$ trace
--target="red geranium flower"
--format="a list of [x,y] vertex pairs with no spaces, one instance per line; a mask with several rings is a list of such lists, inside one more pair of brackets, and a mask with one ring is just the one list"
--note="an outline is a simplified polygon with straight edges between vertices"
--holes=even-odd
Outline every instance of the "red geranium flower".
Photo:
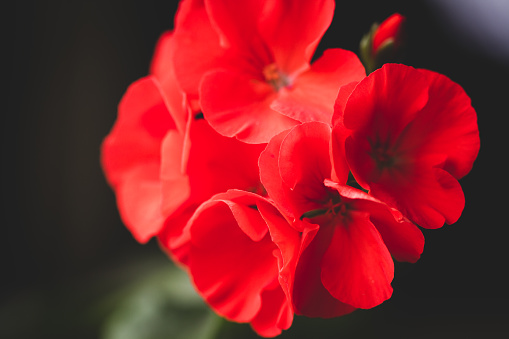
[[125,93],[119,105],[117,121],[102,145],[101,153],[103,169],[108,182],[116,193],[117,203],[122,220],[138,241],[144,243],[160,231],[166,219],[161,210],[162,194],[162,185],[160,180],[161,144],[164,137],[168,132],[177,133],[176,125],[161,95],[158,83],[153,77],[149,76],[132,84]]
[[259,162],[261,179],[269,195],[282,212],[295,220],[302,219],[303,223],[293,225],[302,233],[302,246],[292,250],[284,251],[283,262],[296,262],[295,272],[287,271],[285,279],[292,282],[291,294],[296,313],[317,317],[333,317],[348,313],[357,308],[371,308],[390,298],[392,291],[391,284],[394,269],[391,254],[398,260],[415,262],[422,252],[424,241],[422,234],[416,226],[404,219],[400,213],[360,190],[345,185],[348,168],[332,168],[330,153],[331,128],[326,124],[314,121],[297,126],[274,137],[261,155]]
[[310,61],[318,42],[331,22],[334,10],[334,0],[308,1],[260,1],[256,0],[238,1],[191,1],[182,2],[177,18],[175,34],[178,48],[175,53],[176,77],[186,92],[197,98],[196,90],[199,84],[199,100],[206,119],[221,134],[251,143],[267,142],[273,135],[300,122],[317,120],[330,123],[334,100],[340,87],[352,81],[359,81],[366,74],[358,58],[351,52],[339,49],[328,50],[311,66]]
[[239,322],[249,322],[255,331],[262,336],[275,336],[291,326],[293,316],[292,306],[279,281],[279,269],[285,270],[280,259],[281,253],[271,237],[280,238],[282,243],[286,241],[298,244],[299,235],[268,200],[258,195],[248,192],[236,190],[231,190],[225,193],[218,194],[202,204],[196,211],[184,230],[184,241],[189,247],[188,269],[197,290],[215,311],[228,319]]
[[355,178],[362,187],[369,190],[370,194],[396,208],[413,221],[424,227],[431,228],[441,227],[446,221],[449,225],[458,219],[464,207],[464,196],[458,180],[470,171],[479,149],[479,137],[475,113],[469,98],[461,87],[446,77],[437,73],[396,64],[388,64],[373,73],[358,84],[352,92],[344,109],[344,116],[334,120],[341,121],[335,129],[334,148],[337,153],[346,152],[346,159]]

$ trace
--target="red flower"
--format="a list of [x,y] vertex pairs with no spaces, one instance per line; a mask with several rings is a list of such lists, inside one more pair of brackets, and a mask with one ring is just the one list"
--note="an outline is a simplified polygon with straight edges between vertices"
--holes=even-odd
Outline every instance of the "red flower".
[[[344,109],[343,125],[339,122],[335,128],[334,149],[339,155],[346,151],[346,159],[356,180],[374,196],[399,210],[410,219],[423,227],[432,228],[441,227],[446,221],[449,225],[458,219],[464,206],[464,196],[458,180],[470,171],[479,149],[479,138],[475,110],[471,107],[469,98],[461,87],[444,76],[427,70],[418,70],[405,65],[388,64],[373,73],[358,84],[352,92]],[[340,116],[336,121],[342,121]]]
[[398,50],[402,42],[402,37],[403,27],[405,23],[406,18],[398,13],[395,13],[382,22],[377,28],[373,36],[372,41],[372,54],[375,55],[379,53],[380,49],[389,44],[392,44],[394,51]]
[[250,145],[222,136],[213,130],[203,118],[189,106],[185,95],[175,81],[171,59],[165,63],[161,62],[162,56],[171,57],[175,39],[169,32],[161,37],[151,69],[153,74],[132,84],[124,96],[119,106],[119,115],[114,127],[103,143],[102,150],[102,163],[105,174],[116,194],[118,207],[123,221],[138,241],[145,242],[157,234],[163,245],[180,261],[185,261],[186,250],[173,248],[172,241],[181,234],[184,225],[198,206],[213,195],[231,188],[246,189],[254,192],[261,191],[257,165],[258,157],[264,145]]
[[[348,313],[357,308],[371,308],[389,298],[392,292],[391,283],[394,269],[391,254],[398,260],[415,262],[422,252],[424,241],[422,234],[417,227],[403,218],[401,214],[383,203],[363,192],[343,184],[346,180],[347,168],[332,168],[330,154],[330,126],[319,122],[311,122],[297,126],[274,137],[260,157],[259,163],[261,180],[274,203],[283,213],[296,220],[303,219],[303,223],[293,225],[302,233],[302,246],[283,252],[283,262],[296,262],[295,271],[286,272],[285,279],[292,282],[291,294],[296,313],[316,317],[333,317]],[[279,243],[280,249],[286,246]]]
[[333,103],[341,86],[352,81],[359,81],[365,74],[362,64],[353,53],[338,49],[329,50],[311,66],[310,60],[318,43],[331,21],[334,9],[334,0],[308,1],[259,1],[255,0],[241,1],[197,1],[182,2],[177,18],[175,34],[179,48],[175,53],[176,77],[186,92],[196,97],[196,90],[199,83],[199,100],[206,119],[221,134],[251,143],[267,142],[273,135],[300,122],[317,120],[329,123],[333,110]]
[[132,84],[126,92],[119,105],[117,121],[111,131],[102,144],[101,157],[104,172],[108,181],[116,194],[118,208],[123,221],[137,240],[143,243],[159,232],[163,225],[166,217],[161,212],[162,188],[160,179],[161,149],[161,143],[165,135],[170,132],[176,132],[176,124],[169,112],[160,93],[158,82],[152,77],[147,77]]
[[290,228],[288,223],[268,200],[258,195],[243,191],[231,190],[225,193],[218,194],[202,204],[196,211],[184,230],[184,241],[189,244],[189,273],[197,290],[215,311],[228,319],[239,322],[249,322],[255,331],[262,336],[275,336],[291,326],[293,316],[292,307],[279,281],[279,269],[285,270],[280,259],[281,253],[270,237],[280,238],[282,242],[291,241],[296,244],[299,238],[297,232]]

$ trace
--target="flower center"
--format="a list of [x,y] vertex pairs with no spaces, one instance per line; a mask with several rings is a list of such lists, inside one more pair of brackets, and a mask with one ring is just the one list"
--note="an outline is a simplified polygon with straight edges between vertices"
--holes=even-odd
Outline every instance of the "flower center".
[[281,88],[290,86],[291,84],[290,78],[286,74],[281,71],[275,63],[273,63],[264,67],[263,71],[262,71],[266,81],[268,83],[278,92]]
[[377,166],[380,170],[391,167],[393,166],[395,162],[395,158],[393,152],[384,147],[380,146],[376,146],[373,150],[371,154],[372,158],[374,159],[377,164]]
[[347,202],[343,201],[339,195],[335,193],[330,199],[324,206],[325,207],[305,212],[300,218],[301,221],[305,218],[311,219],[315,218],[319,218],[318,220],[314,220],[320,224],[320,220],[324,221],[323,216],[324,216],[326,220],[330,220],[334,219],[338,217],[344,219],[348,217],[349,211],[351,207]]
[[390,143],[389,138],[388,137],[385,141],[381,141],[384,140],[377,135],[376,139],[369,141],[371,149],[369,153],[370,157],[375,161],[377,168],[380,171],[391,168],[395,166],[398,160],[397,151],[397,146]]

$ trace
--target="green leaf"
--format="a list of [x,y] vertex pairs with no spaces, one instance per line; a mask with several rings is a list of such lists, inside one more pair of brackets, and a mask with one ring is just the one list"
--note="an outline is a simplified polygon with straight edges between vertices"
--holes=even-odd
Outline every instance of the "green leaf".
[[170,339],[207,338],[210,332],[215,332],[217,317],[202,300],[193,289],[185,272],[170,264],[151,274],[128,289],[104,323],[101,339]]

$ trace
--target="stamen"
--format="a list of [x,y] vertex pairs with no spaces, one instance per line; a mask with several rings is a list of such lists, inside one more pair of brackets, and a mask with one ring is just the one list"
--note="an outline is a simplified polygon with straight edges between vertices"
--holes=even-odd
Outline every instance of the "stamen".
[[275,63],[263,67],[263,74],[267,83],[268,83],[277,91],[282,88],[290,86],[291,82],[288,76],[281,71]]

